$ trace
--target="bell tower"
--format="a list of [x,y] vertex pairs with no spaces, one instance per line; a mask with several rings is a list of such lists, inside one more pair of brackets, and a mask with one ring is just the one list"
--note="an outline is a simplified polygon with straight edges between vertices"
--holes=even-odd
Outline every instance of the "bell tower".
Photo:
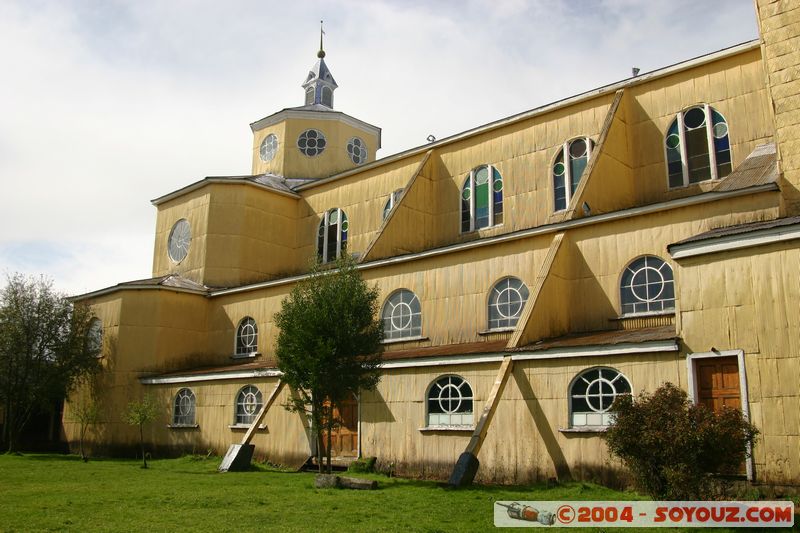
[[320,48],[317,54],[318,60],[309,72],[305,81],[302,85],[305,92],[305,106],[319,104],[325,106],[330,109],[333,109],[333,93],[338,86],[324,60],[325,54],[323,46],[323,38],[324,32],[322,26],[322,21],[320,21]]

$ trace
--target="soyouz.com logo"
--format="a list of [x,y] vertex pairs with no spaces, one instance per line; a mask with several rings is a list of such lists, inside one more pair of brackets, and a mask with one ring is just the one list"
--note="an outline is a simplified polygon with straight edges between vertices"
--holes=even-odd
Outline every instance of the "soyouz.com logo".
[[693,501],[626,501],[622,502],[604,501],[497,501],[494,506],[494,523],[496,527],[675,527],[755,527],[759,528],[790,527],[794,525],[794,503],[790,501],[729,501],[715,502]]

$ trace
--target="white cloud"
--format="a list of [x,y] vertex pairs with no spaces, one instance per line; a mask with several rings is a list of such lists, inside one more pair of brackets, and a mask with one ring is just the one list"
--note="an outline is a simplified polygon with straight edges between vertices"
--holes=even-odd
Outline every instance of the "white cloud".
[[756,37],[755,15],[751,0],[654,2],[634,0],[564,2],[511,0],[328,2],[201,1],[72,2],[20,0],[0,3],[0,67],[4,74],[0,89],[0,269],[49,273],[63,289],[75,292],[150,275],[155,210],[148,201],[207,175],[248,174],[251,142],[248,124],[279,109],[302,104],[301,82],[316,56],[319,18],[326,19],[326,58],[339,84],[335,107],[383,128],[383,156],[424,143],[428,133],[442,137],[629,76],[631,66],[650,70]]

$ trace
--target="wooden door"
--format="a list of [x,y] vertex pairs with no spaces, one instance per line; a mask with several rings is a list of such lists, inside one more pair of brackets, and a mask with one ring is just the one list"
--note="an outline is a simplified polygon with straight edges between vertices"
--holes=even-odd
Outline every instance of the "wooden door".
[[727,357],[715,357],[696,360],[696,369],[698,396],[698,403],[705,405],[714,411],[718,411],[724,406],[740,409],[741,403],[738,359],[735,355]]
[[[343,402],[339,408],[334,411],[334,417],[341,422],[332,432],[331,437],[331,457],[357,457],[358,453],[358,401],[354,398]],[[323,447],[327,444],[326,439],[326,435],[323,438]]]

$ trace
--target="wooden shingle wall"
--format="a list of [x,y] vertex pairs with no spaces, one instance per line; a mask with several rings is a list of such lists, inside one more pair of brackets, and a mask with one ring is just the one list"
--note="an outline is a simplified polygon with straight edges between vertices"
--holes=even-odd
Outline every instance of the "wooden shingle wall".
[[786,215],[795,215],[800,213],[800,43],[800,5],[794,0],[757,0],[756,4],[762,41],[765,77],[768,83],[771,105],[774,111],[774,125],[781,169],[783,173]]
[[679,297],[681,330],[687,352],[707,352],[711,350],[744,350],[752,420],[762,432],[754,449],[758,479],[771,484],[788,485],[800,480],[800,285],[796,266],[800,263],[800,251],[796,241],[709,255],[680,260],[680,282],[676,285]]

